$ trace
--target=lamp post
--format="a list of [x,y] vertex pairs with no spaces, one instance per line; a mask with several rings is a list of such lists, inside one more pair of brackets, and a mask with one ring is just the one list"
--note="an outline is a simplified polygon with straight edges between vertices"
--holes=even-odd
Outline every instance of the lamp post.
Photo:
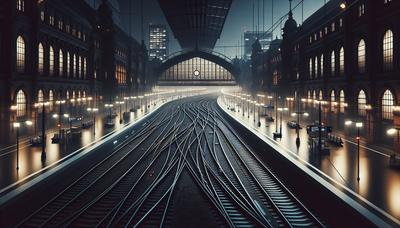
[[119,105],[119,111],[120,115],[119,113],[120,119],[120,123],[121,125],[123,121],[122,118],[122,105],[126,102],[122,101],[117,101],[116,104]]
[[56,103],[57,104],[59,105],[58,122],[59,133],[61,136],[61,123],[62,109],[62,105],[66,103],[66,101],[64,100],[57,100]]
[[363,126],[363,123],[361,122],[354,122],[350,120],[349,120],[345,122],[345,125],[348,126],[355,125],[355,126],[357,129],[357,139],[356,137],[357,143],[357,164],[358,162],[357,169],[357,181],[360,181],[360,130]]
[[299,111],[295,112],[291,114],[293,117],[297,117],[297,121],[296,134],[297,134],[296,141],[296,145],[299,146],[300,144],[300,118],[301,116],[308,117],[309,115],[309,113],[305,112],[304,112]]
[[99,111],[98,108],[88,108],[87,110],[88,112],[93,114],[93,135],[97,134],[96,133],[96,129],[95,131],[96,125],[96,113]]
[[276,109],[280,112],[280,135],[282,135],[282,131],[283,119],[283,112],[285,112],[289,110],[287,107],[284,107]]
[[[21,126],[21,122],[15,122],[14,121],[13,126],[16,130],[16,152],[17,158],[16,169],[19,170],[19,129]],[[32,126],[33,124],[33,122],[31,121],[27,121],[23,122],[28,126]]]
[[265,98],[265,95],[261,94],[257,94],[257,103],[259,104],[258,107],[258,126],[261,126],[260,117],[260,109],[261,105],[260,104],[260,100],[261,98]]
[[42,128],[42,132],[41,136],[42,144],[42,150],[41,157],[42,161],[45,160],[46,156],[46,150],[45,152],[46,142],[46,137],[45,120],[45,108],[47,105],[48,107],[50,103],[48,102],[39,102],[41,103],[36,103],[34,106],[39,109],[40,108],[42,108],[42,124],[41,122]]

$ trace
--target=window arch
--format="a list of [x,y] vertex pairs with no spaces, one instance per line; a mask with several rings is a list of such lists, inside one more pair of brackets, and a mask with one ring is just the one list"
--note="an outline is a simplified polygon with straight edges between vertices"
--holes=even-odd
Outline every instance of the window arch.
[[69,100],[70,98],[70,94],[68,89],[66,92],[66,99]]
[[336,91],[332,90],[330,96],[331,109],[334,110],[335,106],[336,99],[335,96],[335,92]]
[[71,53],[67,52],[67,64],[66,68],[67,72],[67,77],[70,77],[70,71],[71,64],[70,60],[71,62],[70,54]]
[[383,69],[386,71],[392,70],[393,68],[393,33],[391,30],[387,30],[383,38],[383,42],[382,46],[383,50]]
[[314,74],[315,76],[313,77],[317,79],[319,77],[318,73],[319,75],[318,71],[319,73],[318,68],[318,57],[315,57],[314,62]]
[[335,76],[336,61],[334,60],[336,60],[335,57],[336,59],[335,55],[335,51],[332,51],[331,56],[331,75],[334,76]]
[[365,92],[366,91],[362,90],[358,93],[358,114],[361,116],[365,116],[366,114],[367,97]]
[[320,61],[320,73],[321,77],[324,77],[324,56],[325,55],[321,54]]
[[358,67],[359,73],[365,73],[366,55],[366,48],[365,41],[362,39],[361,39],[358,45],[358,52],[357,50],[358,56],[357,55],[358,63]]
[[339,93],[339,104],[340,112],[343,113],[344,113],[346,104],[345,101],[345,95],[344,90],[341,90]]
[[25,41],[22,37],[23,36],[18,36],[17,40],[16,41],[16,67],[17,71],[21,73],[25,71],[26,52],[26,48]]
[[54,48],[51,46],[50,45],[49,52],[49,73],[52,77],[54,74],[54,67],[55,63]]
[[343,47],[342,46],[340,50],[339,61],[339,65],[340,75],[344,75],[345,65],[345,59],[344,61],[345,56],[345,52]]
[[381,103],[382,115],[382,119],[391,120],[393,119],[393,113],[394,101],[394,97],[391,91],[390,90],[386,90],[383,95],[382,98]]
[[17,117],[21,117],[26,116],[27,108],[27,104],[26,95],[24,91],[23,90],[19,90],[16,95],[16,115]]
[[51,111],[53,109],[54,99],[54,94],[53,90],[50,90],[49,93],[49,107]]
[[72,74],[74,79],[77,75],[76,72],[77,74],[77,59],[75,53],[73,56],[73,73]]
[[313,90],[313,100],[317,100],[317,94],[316,90]]
[[42,44],[43,43],[39,43],[38,48],[38,72],[39,74],[43,74],[44,72],[44,48]]
[[323,99],[323,92],[321,89],[319,92],[319,100],[322,101]]
[[309,63],[309,79],[312,79],[313,77],[313,63],[312,58],[310,58]]
[[64,74],[64,57],[62,49],[60,49],[59,52],[59,76],[63,76]]
[[38,103],[43,103],[44,101],[44,93],[42,89],[40,89],[39,91],[38,89],[37,100]]

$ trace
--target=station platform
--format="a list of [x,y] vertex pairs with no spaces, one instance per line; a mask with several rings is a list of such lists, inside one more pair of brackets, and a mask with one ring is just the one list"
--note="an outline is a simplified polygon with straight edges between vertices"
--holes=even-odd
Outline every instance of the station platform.
[[258,115],[254,121],[254,113],[248,114],[246,109],[244,116],[242,110],[235,110],[229,109],[223,98],[219,96],[218,103],[219,107],[227,114],[287,159],[330,191],[365,216],[369,218],[379,227],[392,226],[400,226],[400,208],[399,204],[400,182],[400,171],[389,167],[390,150],[386,148],[381,149],[376,147],[372,148],[362,142],[360,153],[360,180],[357,182],[357,145],[352,139],[342,135],[344,143],[342,147],[333,147],[327,155],[316,154],[310,151],[308,143],[308,136],[305,128],[306,122],[301,123],[303,128],[300,132],[300,136],[301,142],[298,148],[296,144],[296,130],[288,127],[286,123],[292,119],[287,116],[283,118],[282,127],[282,139],[273,139],[273,134],[278,128],[275,122],[268,122],[264,116],[260,118],[261,126],[258,126]]

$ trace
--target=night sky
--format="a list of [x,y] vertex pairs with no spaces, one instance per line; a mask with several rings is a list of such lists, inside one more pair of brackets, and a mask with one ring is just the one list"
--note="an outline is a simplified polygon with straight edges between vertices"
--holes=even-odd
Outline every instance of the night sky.
[[[253,1],[255,4],[255,21],[256,27],[258,21],[257,12],[257,8],[260,9],[260,31],[263,23],[262,6],[263,0],[237,0],[233,0],[233,3],[220,39],[217,44],[216,51],[223,53],[230,57],[234,57],[236,54],[236,47],[227,47],[223,48],[220,46],[236,46],[244,31],[253,29],[253,19],[252,15],[253,11]],[[141,40],[140,0],[110,0],[114,1],[115,11],[120,13],[121,25],[128,33],[129,23],[129,1],[131,1],[132,15],[132,34],[137,40]],[[166,23],[164,16],[158,4],[158,0],[144,0],[144,32],[144,37],[147,45],[148,31],[148,23]],[[304,0],[304,20],[324,4],[324,0]],[[275,21],[287,13],[289,9],[289,0],[275,0],[274,15]],[[271,0],[265,0],[265,27],[267,31],[271,26]],[[180,50],[179,44],[175,40],[171,31],[170,32],[170,53],[172,53]],[[301,25],[302,19],[301,6],[293,12],[297,23]],[[280,25],[274,33],[274,36],[280,36]],[[301,0],[293,0],[293,6],[298,4]],[[116,2],[119,2],[119,10]],[[260,7],[258,7],[258,1],[259,1]]]

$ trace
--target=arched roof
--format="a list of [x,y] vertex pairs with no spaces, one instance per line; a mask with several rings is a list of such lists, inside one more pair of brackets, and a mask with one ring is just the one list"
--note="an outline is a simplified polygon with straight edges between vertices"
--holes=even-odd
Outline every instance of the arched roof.
[[164,61],[162,63],[158,70],[159,74],[161,74],[166,70],[171,67],[181,62],[197,57],[205,59],[213,62],[223,67],[227,70],[236,78],[237,78],[240,72],[240,69],[233,65],[232,61],[227,57],[219,53],[211,51],[205,50],[192,50],[188,51],[182,51],[171,55]]

